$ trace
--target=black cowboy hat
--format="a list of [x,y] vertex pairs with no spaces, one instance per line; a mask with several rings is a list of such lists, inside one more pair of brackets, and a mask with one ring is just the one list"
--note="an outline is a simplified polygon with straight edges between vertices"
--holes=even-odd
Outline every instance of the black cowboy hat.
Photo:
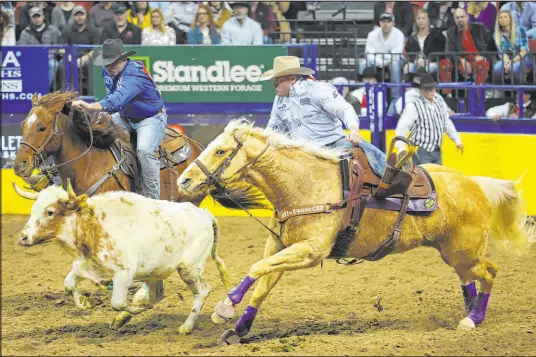
[[115,62],[121,59],[126,58],[136,53],[135,51],[124,52],[123,43],[120,39],[109,39],[104,42],[102,51],[100,51],[95,55],[94,60],[94,64],[97,66],[106,66]]
[[434,88],[438,85],[437,84],[432,74],[426,74],[422,76],[419,86],[419,88]]
[[248,2],[242,1],[235,1],[233,2],[228,2],[229,6],[234,9],[234,7],[238,6],[243,7],[250,8],[250,4]]
[[377,80],[379,80],[378,72],[374,66],[370,66],[365,68],[361,76],[361,81],[362,81],[366,78],[374,78]]

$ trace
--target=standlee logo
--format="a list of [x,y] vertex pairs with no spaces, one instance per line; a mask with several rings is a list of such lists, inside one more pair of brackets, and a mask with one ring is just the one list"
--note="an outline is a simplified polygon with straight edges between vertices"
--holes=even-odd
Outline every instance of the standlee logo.
[[172,61],[162,61],[160,60],[153,63],[153,78],[156,83],[241,83],[245,81],[254,83],[259,81],[259,78],[263,71],[264,65],[250,65],[246,67],[239,65],[232,65],[230,61],[215,61],[213,65],[208,66],[200,65],[183,65],[175,66]]

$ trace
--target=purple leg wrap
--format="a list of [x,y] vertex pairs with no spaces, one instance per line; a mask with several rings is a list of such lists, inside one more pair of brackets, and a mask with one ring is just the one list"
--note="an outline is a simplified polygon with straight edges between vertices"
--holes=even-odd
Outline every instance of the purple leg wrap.
[[256,316],[258,309],[248,305],[245,310],[243,314],[237,322],[235,326],[235,330],[238,334],[241,337],[245,336],[249,331]]
[[249,289],[253,284],[256,280],[248,276],[246,276],[239,284],[228,293],[228,296],[232,303],[235,305],[241,302],[244,296]]
[[462,290],[465,306],[466,312],[469,313],[471,312],[474,306],[477,296],[477,292],[475,283],[474,281],[467,285],[462,285]]
[[483,322],[485,318],[487,305],[489,300],[490,294],[487,294],[479,293],[476,301],[474,307],[469,315],[469,318],[477,325]]

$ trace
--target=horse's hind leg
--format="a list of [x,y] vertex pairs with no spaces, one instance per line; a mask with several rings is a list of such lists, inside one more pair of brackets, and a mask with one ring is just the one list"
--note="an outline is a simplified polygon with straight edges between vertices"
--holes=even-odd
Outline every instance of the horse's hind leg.
[[498,269],[496,265],[481,257],[462,275],[470,277],[480,282],[480,290],[476,298],[473,302],[473,305],[468,317],[464,318],[458,325],[458,329],[463,330],[470,330],[475,328],[475,326],[480,324],[485,320],[487,306],[492,288]]
[[186,264],[182,264],[177,267],[177,269],[182,279],[187,285],[194,297],[193,307],[188,317],[181,327],[179,327],[177,331],[181,334],[188,334],[192,332],[196,321],[207,298],[211,291],[211,287],[205,280],[203,276],[204,269],[203,265],[196,265],[194,266]]

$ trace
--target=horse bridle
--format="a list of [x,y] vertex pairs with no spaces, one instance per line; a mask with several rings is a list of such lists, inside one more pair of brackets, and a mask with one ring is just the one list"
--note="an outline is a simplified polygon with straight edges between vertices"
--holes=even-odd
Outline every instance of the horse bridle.
[[[205,165],[198,159],[194,161],[205,175],[208,176],[204,183],[209,187],[214,186],[221,193],[225,193],[225,189],[223,181],[221,178],[221,176],[225,170],[230,164],[232,160],[243,146],[243,142],[237,139],[235,134],[236,130],[233,133],[233,137],[237,143],[237,145],[225,160],[216,169],[212,174]],[[249,166],[253,165],[262,155],[266,152],[270,145],[268,142],[267,144],[260,154],[237,170],[235,174],[239,173]]]
[[[254,216],[245,208],[226,193],[224,182],[221,178],[221,176],[225,170],[230,164],[232,160],[243,146],[243,142],[237,139],[235,134],[236,130],[233,133],[233,137],[237,143],[237,145],[229,155],[216,169],[212,174],[205,165],[197,158],[194,162],[208,178],[204,182],[209,188],[213,186],[216,187],[216,191],[225,196],[239,207],[246,212],[275,236],[283,244],[280,236]],[[264,149],[253,160],[249,161],[239,169],[236,171],[235,175],[239,173],[249,166],[252,166],[268,149],[271,144],[267,143]]]
[[[33,152],[34,167],[39,167],[39,159],[43,164],[45,161],[45,157],[43,157],[43,153],[51,140],[57,136],[63,135],[58,129],[56,124],[58,114],[55,115],[53,123],[53,127],[49,134],[42,144],[37,148],[27,142],[23,140],[19,143],[22,145],[25,145],[32,149],[34,153]],[[58,164],[53,164],[40,168],[41,172],[45,174],[50,177],[50,173],[54,170],[58,168],[73,162],[79,159],[83,156],[87,154],[91,148],[93,144],[93,135],[87,113],[84,112],[84,120],[88,126],[88,130],[90,134],[90,144],[86,150],[81,154],[77,157],[68,161]],[[68,122],[70,123],[74,115],[74,109],[71,107],[69,111],[68,118]]]

